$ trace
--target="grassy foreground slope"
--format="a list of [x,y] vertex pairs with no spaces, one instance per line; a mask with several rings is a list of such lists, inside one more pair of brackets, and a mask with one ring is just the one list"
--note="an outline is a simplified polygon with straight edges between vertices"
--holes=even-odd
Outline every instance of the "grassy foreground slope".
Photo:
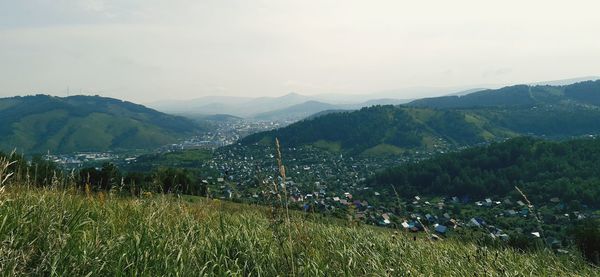
[[7,189],[0,194],[0,272],[6,275],[46,275],[79,276],[90,274],[105,276],[142,275],[156,276],[245,275],[301,275],[306,276],[339,275],[466,276],[480,275],[525,276],[590,276],[598,273],[575,255],[556,256],[550,252],[519,253],[513,250],[490,249],[450,240],[431,242],[421,238],[413,241],[412,236],[388,230],[363,226],[349,227],[319,219],[305,219],[299,214],[294,214],[290,225],[270,219],[269,209],[202,199],[184,199],[171,196],[152,196],[141,199],[122,198],[101,194],[87,197],[76,193],[51,190]]

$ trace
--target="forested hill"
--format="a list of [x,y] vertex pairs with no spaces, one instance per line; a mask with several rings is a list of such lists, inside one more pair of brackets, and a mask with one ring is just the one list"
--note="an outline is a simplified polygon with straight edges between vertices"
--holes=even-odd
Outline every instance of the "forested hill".
[[329,114],[312,119],[298,122],[287,127],[267,132],[255,134],[245,138],[241,142],[248,144],[260,142],[271,142],[275,137],[279,138],[283,145],[295,145],[316,143],[322,145],[329,145],[333,149],[349,150],[357,153],[377,147],[382,148],[393,148],[397,150],[417,148],[438,143],[440,139],[460,144],[469,144],[484,141],[486,136],[508,135],[501,131],[496,134],[487,134],[498,130],[488,130],[484,127],[468,122],[463,113],[452,111],[445,111],[441,112],[423,109],[404,108],[391,106],[375,106],[352,112],[343,112]]
[[392,184],[401,196],[410,197],[417,195],[433,195],[466,197],[477,198],[503,196],[514,194],[515,198],[520,198],[514,186],[519,186],[533,203],[547,203],[551,198],[558,197],[564,202],[575,201],[595,207],[600,207],[600,155],[600,139],[582,139],[563,142],[553,142],[524,137],[512,139],[502,143],[496,143],[486,147],[475,147],[460,152],[441,155],[432,159],[388,169],[377,174],[368,182],[377,189],[389,190],[389,196],[394,194],[391,190]]
[[74,96],[63,98],[44,95],[6,98],[0,99],[0,149],[9,151],[15,148],[26,153],[44,153],[48,151],[55,153],[60,153],[76,151],[102,151],[107,150],[151,148],[174,142],[180,137],[202,131],[200,126],[188,119],[169,115],[136,104],[115,99],[93,96]]
[[566,137],[600,133],[600,109],[576,105],[533,106],[529,107],[494,107],[463,109],[436,109],[399,106],[375,106],[352,112],[333,113],[301,121],[284,128],[252,135],[240,141],[245,144],[262,143],[270,143],[277,136],[284,145],[291,146],[312,144],[338,151],[349,152],[355,154],[373,154],[400,153],[405,150],[424,149],[431,150],[445,145],[458,146],[465,146],[523,135]]
[[541,105],[574,104],[600,106],[600,80],[594,81],[586,81],[564,86],[552,86],[542,85],[536,86],[520,85],[512,86],[494,90],[485,90],[461,96],[445,96],[441,97],[418,99],[406,105],[417,107],[444,108],[463,108],[486,107],[505,107],[528,106]]

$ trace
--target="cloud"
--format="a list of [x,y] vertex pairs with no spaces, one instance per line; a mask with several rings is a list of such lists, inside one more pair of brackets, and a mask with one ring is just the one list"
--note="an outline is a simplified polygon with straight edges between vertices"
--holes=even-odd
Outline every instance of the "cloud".
[[81,8],[86,11],[100,12],[104,12],[106,10],[106,6],[104,1],[100,0],[79,0],[78,3]]
[[483,78],[497,77],[499,76],[506,75],[512,72],[513,70],[510,68],[495,68],[497,69],[488,70],[484,71],[482,75]]
[[600,62],[600,40],[591,34],[600,33],[600,18],[596,13],[600,6],[596,1],[557,2],[508,0],[496,3],[466,0],[433,2],[429,1],[340,1],[220,0],[118,0],[31,0],[29,1],[0,1],[0,96],[31,92],[62,93],[68,85],[75,91],[104,91],[129,100],[149,101],[164,98],[189,98],[216,93],[247,95],[279,95],[294,91],[307,94],[330,93],[365,93],[416,86],[454,87],[485,83],[515,83],[599,74],[597,67]]

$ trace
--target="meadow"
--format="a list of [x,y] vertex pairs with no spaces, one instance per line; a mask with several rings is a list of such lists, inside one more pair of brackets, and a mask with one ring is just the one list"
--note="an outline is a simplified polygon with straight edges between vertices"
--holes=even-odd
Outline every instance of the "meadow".
[[461,276],[599,276],[598,270],[587,264],[575,253],[558,255],[546,250],[523,253],[512,249],[489,248],[452,240],[431,241],[424,236],[415,237],[402,231],[366,226],[359,226],[319,216],[292,212],[286,217],[282,209],[234,203],[211,199],[147,194],[140,198],[124,197],[109,193],[86,193],[71,189],[51,189],[29,188],[11,185],[3,187],[0,196],[0,271],[5,276],[33,275],[56,276],[200,276],[204,275],[233,276]]

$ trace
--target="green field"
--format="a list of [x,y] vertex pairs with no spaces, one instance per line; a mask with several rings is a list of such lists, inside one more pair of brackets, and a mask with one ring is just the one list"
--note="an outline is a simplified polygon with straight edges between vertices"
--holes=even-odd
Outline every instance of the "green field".
[[412,235],[388,229],[353,225],[316,216],[291,213],[289,222],[281,211],[272,212],[270,208],[230,203],[208,199],[146,194],[145,198],[130,198],[107,194],[86,194],[70,190],[28,189],[12,185],[0,194],[0,271],[7,276],[21,275],[68,276],[98,275],[105,276],[161,276],[240,275],[359,276],[471,276],[475,275],[496,276],[590,276],[599,274],[575,254],[558,256],[548,251],[522,253],[511,249],[492,249],[451,240],[430,241],[420,236],[414,241]]

